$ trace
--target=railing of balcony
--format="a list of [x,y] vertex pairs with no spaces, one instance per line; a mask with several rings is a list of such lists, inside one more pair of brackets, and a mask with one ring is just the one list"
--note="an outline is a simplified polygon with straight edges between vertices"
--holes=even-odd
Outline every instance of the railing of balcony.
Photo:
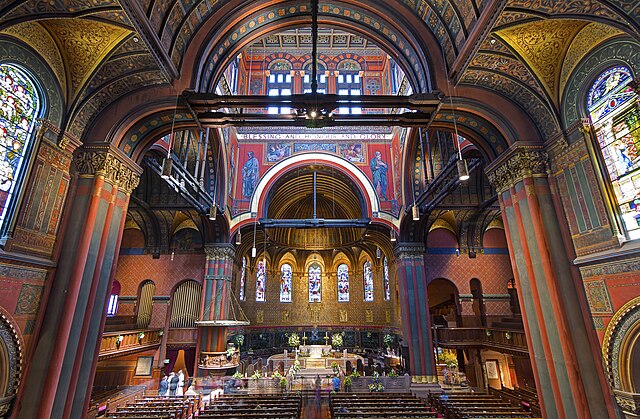
[[493,348],[493,349],[504,350],[522,353],[528,353],[528,350],[525,333],[521,331],[489,328],[436,328],[437,341],[439,345],[445,347],[458,348],[471,346]]
[[160,345],[162,338],[162,330],[156,329],[138,329],[113,332],[107,332],[103,334],[99,354],[99,359],[111,358],[135,352],[151,349]]

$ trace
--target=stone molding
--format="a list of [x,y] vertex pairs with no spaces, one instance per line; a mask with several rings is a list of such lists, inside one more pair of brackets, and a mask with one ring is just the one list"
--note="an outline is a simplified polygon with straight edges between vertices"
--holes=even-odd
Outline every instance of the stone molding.
[[232,245],[226,244],[205,244],[204,249],[208,259],[235,259],[235,249]]
[[75,152],[73,164],[74,171],[81,176],[102,176],[107,180],[122,189],[129,195],[138,186],[142,169],[116,148],[109,145],[86,145]]
[[487,167],[485,171],[491,184],[500,194],[525,178],[542,175],[547,176],[549,169],[549,159],[548,154],[540,145],[516,145],[496,161]]

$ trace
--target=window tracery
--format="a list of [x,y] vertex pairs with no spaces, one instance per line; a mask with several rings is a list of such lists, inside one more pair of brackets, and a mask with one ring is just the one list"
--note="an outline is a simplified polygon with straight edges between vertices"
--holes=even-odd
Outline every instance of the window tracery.
[[321,283],[322,269],[320,265],[316,263],[310,265],[308,269],[309,295],[309,302],[321,302]]
[[343,263],[338,266],[337,271],[337,278],[338,286],[337,284],[338,292],[338,302],[349,302],[349,269],[347,265]]
[[242,263],[240,281],[240,286],[239,297],[240,301],[245,301],[246,299],[246,266],[247,262],[246,257],[242,257]]
[[363,271],[364,293],[364,302],[370,302],[374,301],[374,283],[373,278],[372,265],[370,261],[366,261],[363,266]]
[[256,302],[264,302],[265,300],[266,281],[267,277],[266,272],[266,259],[261,259],[257,262],[256,283]]
[[280,285],[280,302],[292,302],[292,269],[291,265],[285,263],[281,266]]

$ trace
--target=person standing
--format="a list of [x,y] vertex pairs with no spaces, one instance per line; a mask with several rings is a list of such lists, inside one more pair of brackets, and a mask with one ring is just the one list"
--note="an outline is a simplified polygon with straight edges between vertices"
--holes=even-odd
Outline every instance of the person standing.
[[171,396],[175,396],[179,380],[179,377],[173,372],[171,372],[169,376],[169,395]]
[[315,396],[316,404],[319,408],[320,405],[321,397],[321,379],[318,373],[315,380]]
[[160,382],[158,393],[159,396],[166,396],[169,386],[168,378],[165,374],[164,376]]
[[176,393],[177,396],[183,396],[184,394],[184,374],[182,370],[180,370],[178,374],[178,381]]

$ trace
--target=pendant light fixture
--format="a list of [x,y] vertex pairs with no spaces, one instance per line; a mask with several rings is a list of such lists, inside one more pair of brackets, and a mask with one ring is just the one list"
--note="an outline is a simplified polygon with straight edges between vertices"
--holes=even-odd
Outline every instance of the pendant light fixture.
[[[455,137],[454,135],[454,147],[457,151],[458,157],[456,164],[457,167],[458,177],[460,181],[465,181],[469,179],[469,174],[466,160],[464,160],[462,156],[461,149],[459,141],[459,137],[456,118],[454,109],[453,100],[451,89],[451,83],[449,78],[447,75],[447,86],[448,86],[451,111],[453,119]],[[443,63],[445,67],[445,74],[447,74],[446,64],[446,60],[443,49]]]
[[239,229],[236,235],[235,242],[236,245],[240,245],[241,243],[241,232]]
[[257,214],[254,223],[254,227],[253,244],[251,252],[251,257],[254,258],[255,258],[257,254],[256,243],[257,223]]
[[171,155],[174,139],[175,131],[175,123],[177,112],[177,106],[179,98],[179,92],[176,96],[176,98],[172,123],[169,138],[169,143],[166,158],[163,159],[161,171],[161,178],[165,179],[165,180],[171,177],[173,162]]
[[394,230],[392,227],[390,230],[390,240],[391,242],[395,242],[397,239],[396,240],[396,235]]

